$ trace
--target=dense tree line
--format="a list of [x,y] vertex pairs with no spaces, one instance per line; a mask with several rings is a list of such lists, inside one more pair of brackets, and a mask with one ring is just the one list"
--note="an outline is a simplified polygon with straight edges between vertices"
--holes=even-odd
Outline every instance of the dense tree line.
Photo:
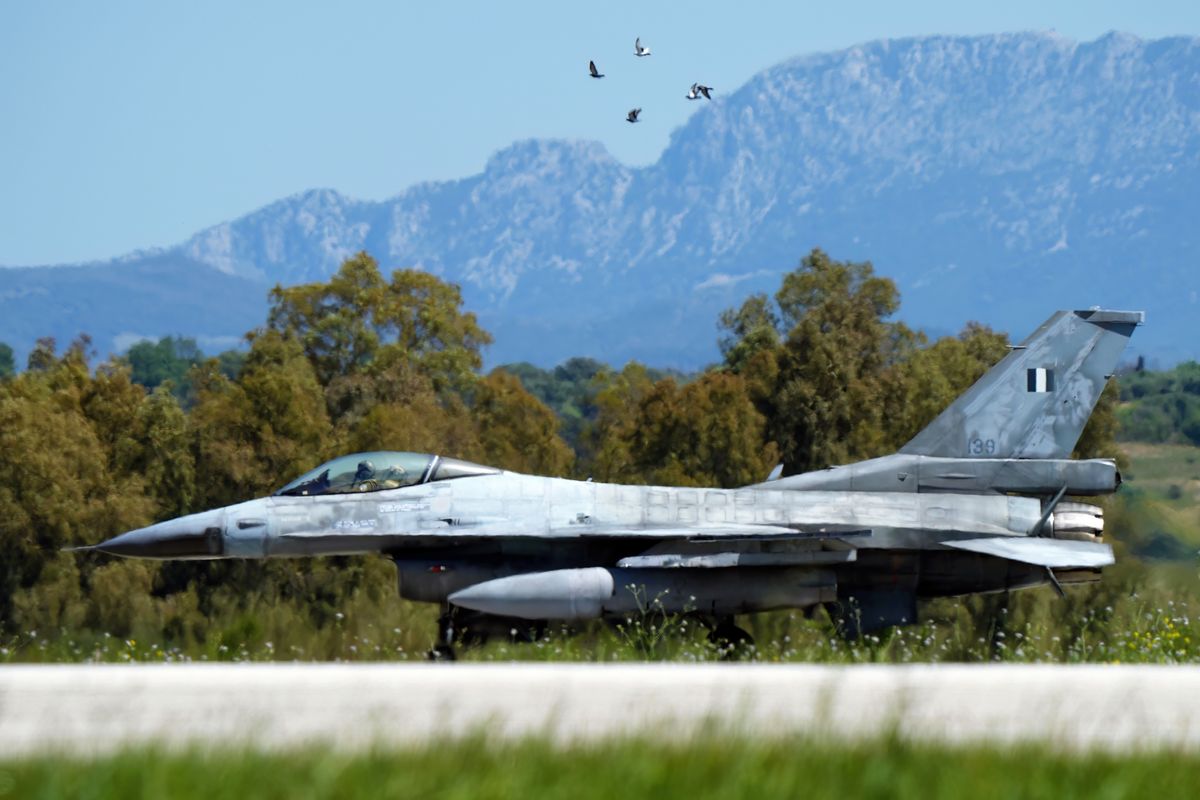
[[1139,368],[1121,376],[1121,396],[1122,406],[1120,410],[1121,438],[1127,440],[1161,443],[1184,443],[1200,446],[1200,363],[1191,361],[1182,363],[1168,371],[1147,371]]
[[[462,303],[458,288],[422,271],[398,270],[386,276],[365,252],[347,260],[328,282],[273,289],[265,326],[248,334],[245,351],[207,359],[191,340],[172,338],[136,345],[126,356],[93,366],[90,342],[83,336],[60,353],[52,340],[39,341],[22,373],[0,373],[0,635],[32,630],[145,635],[197,647],[267,636],[262,627],[325,630],[349,605],[382,613],[395,576],[375,559],[337,559],[270,562],[149,563],[62,551],[165,518],[264,495],[321,461],[348,451],[387,449],[442,453],[524,472],[630,483],[737,486],[759,481],[781,460],[788,474],[883,454],[902,444],[1006,352],[1007,336],[975,324],[935,342],[891,319],[900,305],[897,288],[867,263],[840,262],[815,249],[785,278],[775,296],[755,295],[720,318],[722,362],[694,376],[665,373],[633,362],[618,370],[579,358],[550,371],[519,364],[482,373],[482,350],[492,339]],[[1082,455],[1112,454],[1114,394],[1107,392],[1080,446]]]

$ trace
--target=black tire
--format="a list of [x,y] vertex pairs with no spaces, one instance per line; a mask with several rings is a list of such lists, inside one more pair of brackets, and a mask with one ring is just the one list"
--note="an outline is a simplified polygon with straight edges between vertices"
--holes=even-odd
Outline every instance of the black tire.
[[446,645],[437,645],[427,652],[427,660],[437,662],[453,662],[457,660],[456,652],[452,646]]
[[731,618],[718,623],[710,632],[708,636],[709,641],[719,649],[721,660],[731,661],[744,659],[754,652],[754,639],[750,633],[734,624]]

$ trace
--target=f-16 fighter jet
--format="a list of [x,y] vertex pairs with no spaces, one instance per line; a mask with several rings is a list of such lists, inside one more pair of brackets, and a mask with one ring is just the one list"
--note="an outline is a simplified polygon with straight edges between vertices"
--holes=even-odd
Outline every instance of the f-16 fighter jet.
[[814,609],[823,604],[846,636],[916,621],[918,599],[1050,585],[1061,593],[1063,585],[1098,580],[1101,568],[1113,563],[1112,549],[1102,542],[1103,509],[1063,498],[1116,492],[1121,480],[1113,459],[1071,460],[1070,455],[1142,312],[1092,310],[1056,312],[896,454],[729,490],[610,484],[519,474],[443,456],[403,452],[360,453],[335,459],[284,485],[272,496],[166,521],[119,535],[88,549],[123,556],[162,559],[264,558],[376,553],[396,562],[401,597],[443,607],[435,655],[450,658],[458,638],[537,628],[546,621],[620,618],[646,608],[697,616],[712,626],[715,641],[745,640],[732,615],[785,608]]

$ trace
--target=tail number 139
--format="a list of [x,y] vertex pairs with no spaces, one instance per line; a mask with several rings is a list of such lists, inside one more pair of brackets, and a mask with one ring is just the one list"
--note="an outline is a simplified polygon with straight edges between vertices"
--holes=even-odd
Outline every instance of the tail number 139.
[[976,456],[985,455],[994,455],[996,451],[996,441],[993,439],[972,438],[968,443],[968,454]]

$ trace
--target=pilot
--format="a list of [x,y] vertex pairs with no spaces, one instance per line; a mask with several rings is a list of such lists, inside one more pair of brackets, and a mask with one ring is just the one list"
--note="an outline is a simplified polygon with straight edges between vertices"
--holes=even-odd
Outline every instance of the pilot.
[[405,485],[405,472],[404,468],[398,465],[392,465],[386,472],[379,484],[379,488],[386,489],[398,488]]
[[364,492],[398,488],[405,485],[405,469],[398,465],[394,465],[379,473],[371,460],[365,460],[359,463],[354,477],[353,486],[356,491]]
[[375,477],[375,468],[373,463],[369,460],[363,460],[358,464],[354,478],[354,488],[358,491],[372,491],[379,488],[379,484]]

